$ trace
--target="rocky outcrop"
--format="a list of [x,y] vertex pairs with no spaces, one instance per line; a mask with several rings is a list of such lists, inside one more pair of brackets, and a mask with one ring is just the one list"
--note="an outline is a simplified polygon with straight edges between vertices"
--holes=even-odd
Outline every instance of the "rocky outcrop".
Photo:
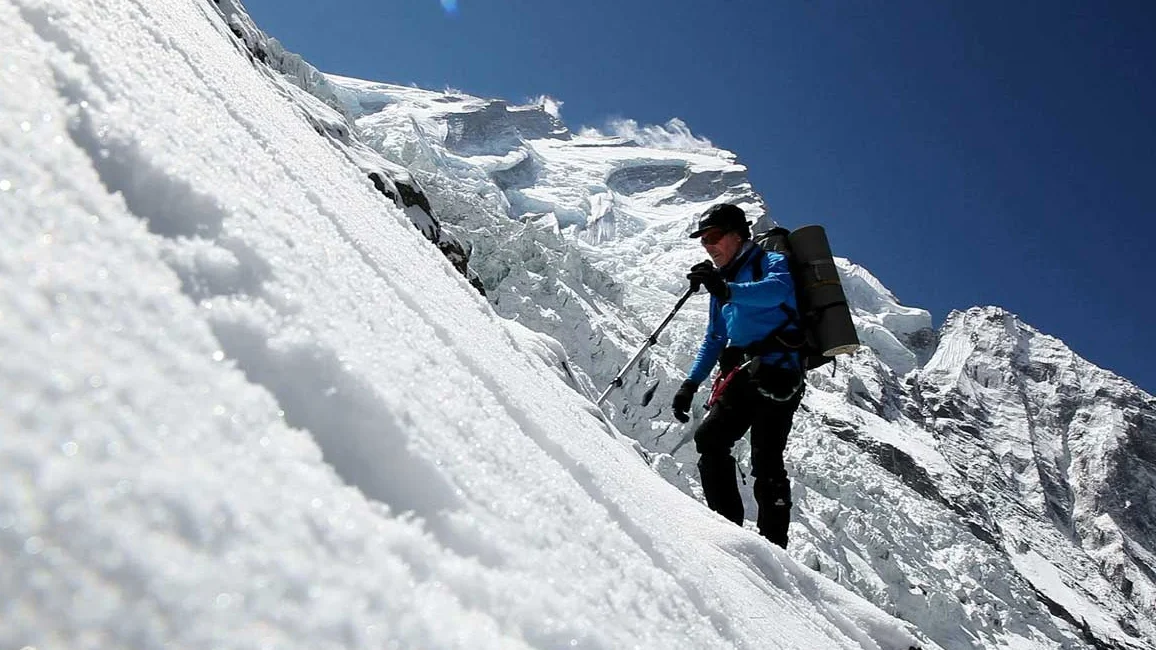
[[327,77],[296,54],[288,51],[276,40],[258,29],[241,5],[234,0],[213,0],[220,14],[237,40],[238,46],[256,66],[267,71],[276,84],[292,101],[304,119],[312,125],[319,135],[328,139],[359,168],[376,190],[404,211],[423,235],[438,247],[456,269],[481,293],[485,293],[481,280],[469,266],[469,249],[456,237],[445,230],[435,216],[425,192],[405,167],[392,162],[364,144],[358,136],[352,117],[338,98],[334,87]]

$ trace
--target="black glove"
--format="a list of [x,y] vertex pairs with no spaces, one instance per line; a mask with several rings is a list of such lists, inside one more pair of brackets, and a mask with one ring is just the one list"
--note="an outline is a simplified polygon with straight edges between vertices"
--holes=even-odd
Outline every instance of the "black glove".
[[696,272],[714,268],[713,263],[708,260],[696,264],[691,267],[686,277],[690,280],[691,291],[696,293],[700,289],[702,285],[700,280],[696,278]]
[[690,412],[693,396],[700,385],[688,379],[681,384],[672,401],[672,408],[675,419],[683,423],[690,421],[688,413]]
[[709,262],[702,262],[693,266],[687,276],[693,290],[697,291],[700,286],[705,287],[710,294],[725,303],[730,300],[730,289],[719,271]]

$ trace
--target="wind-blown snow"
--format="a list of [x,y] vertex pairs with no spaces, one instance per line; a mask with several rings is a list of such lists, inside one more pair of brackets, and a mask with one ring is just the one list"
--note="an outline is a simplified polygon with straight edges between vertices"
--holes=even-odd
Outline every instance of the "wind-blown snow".
[[1142,648],[1153,641],[1156,401],[996,308],[959,311],[935,333],[928,312],[904,305],[862,266],[838,262],[865,349],[812,374],[787,454],[796,505],[788,554],[701,506],[688,427],[675,424],[665,408],[701,337],[707,301],[694,297],[601,412],[590,403],[685,290],[684,269],[704,256],[686,236],[695,214],[719,200],[736,201],[767,226],[771,216],[735,158],[674,120],[662,127],[615,124],[608,133],[567,128],[555,100],[541,97],[528,105],[324,75],[261,32],[234,2],[0,0],[0,187],[5,245],[0,253],[0,560],[0,642],[6,647],[455,647]]

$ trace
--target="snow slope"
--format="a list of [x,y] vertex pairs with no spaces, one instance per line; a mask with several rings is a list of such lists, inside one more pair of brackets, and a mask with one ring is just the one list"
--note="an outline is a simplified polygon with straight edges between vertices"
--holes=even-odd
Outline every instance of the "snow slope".
[[655,128],[620,122],[611,133],[569,130],[549,97],[523,104],[323,75],[260,31],[234,0],[186,3],[0,1],[0,190],[5,245],[0,253],[0,589],[0,642],[17,647],[198,646],[419,647],[860,647],[1143,648],[1155,645],[1156,400],[998,308],[953,313],[937,333],[926,311],[904,305],[864,268],[838,260],[865,349],[831,369],[813,372],[788,452],[796,506],[787,555],[699,507],[693,448],[665,408],[702,334],[706,299],[692,299],[602,414],[590,403],[684,290],[683,270],[703,255],[685,235],[695,213],[720,200],[738,201],[765,225],[773,220],[736,159],[675,121]]
[[[1156,636],[1151,603],[1151,467],[1156,458],[1143,442],[1155,416],[1152,399],[1117,377],[1113,394],[1087,393],[1087,407],[1101,442],[1070,447],[1071,479],[1044,481],[1053,495],[1083,484],[1136,483],[1126,507],[1103,508],[1124,498],[1089,500],[1082,520],[1104,522],[1095,537],[1077,533],[1033,491],[1015,488],[1038,469],[1046,479],[1058,465],[1032,446],[1040,440],[1063,447],[1074,432],[1063,415],[1041,427],[1030,420],[1056,401],[1025,398],[1024,385],[1039,383],[1038,394],[1083,392],[1080,383],[1110,374],[1074,359],[1071,373],[1042,372],[1034,361],[1011,363],[1002,343],[976,347],[975,341],[999,341],[1002,323],[993,332],[985,319],[951,319],[936,333],[927,311],[902,305],[869,271],[844,259],[838,262],[865,350],[834,368],[813,373],[789,452],[796,508],[791,554],[906,620],[946,647],[1147,647]],[[626,124],[613,133],[571,134],[558,123],[556,105],[544,99],[525,105],[331,76],[337,100],[356,121],[356,132],[386,157],[405,166],[422,182],[436,214],[471,243],[473,264],[499,312],[559,341],[568,354],[561,374],[589,395],[598,393],[685,289],[682,272],[703,254],[685,236],[695,213],[722,199],[741,203],[765,224],[771,219],[730,154],[682,131],[678,123],[642,130]],[[639,443],[656,470],[691,496],[699,496],[688,427],[672,422],[666,407],[697,345],[705,320],[705,299],[692,300],[611,400],[614,424]],[[959,376],[964,373],[1006,377],[982,398]],[[1031,335],[1044,356],[1074,357],[1069,350],[1038,346],[1047,337]],[[747,450],[739,445],[740,461],[749,472]],[[952,397],[947,413],[937,395]],[[755,515],[747,490],[748,517]],[[991,419],[992,408],[1007,416]]]
[[497,314],[390,199],[382,196],[344,149],[320,134],[278,83],[246,57],[215,3],[169,0],[0,0],[0,194],[4,246],[0,251],[0,400],[0,646],[67,648],[150,647],[699,647],[878,648],[937,647],[898,621],[747,532],[724,522],[658,476],[582,396],[558,377],[557,346]]

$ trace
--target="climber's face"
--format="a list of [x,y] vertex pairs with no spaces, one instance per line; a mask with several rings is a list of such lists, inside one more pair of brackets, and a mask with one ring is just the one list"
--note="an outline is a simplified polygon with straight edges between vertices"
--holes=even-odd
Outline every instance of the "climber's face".
[[700,241],[706,251],[711,258],[716,267],[720,268],[732,261],[742,247],[743,240],[739,233],[718,228],[711,228],[701,235]]

